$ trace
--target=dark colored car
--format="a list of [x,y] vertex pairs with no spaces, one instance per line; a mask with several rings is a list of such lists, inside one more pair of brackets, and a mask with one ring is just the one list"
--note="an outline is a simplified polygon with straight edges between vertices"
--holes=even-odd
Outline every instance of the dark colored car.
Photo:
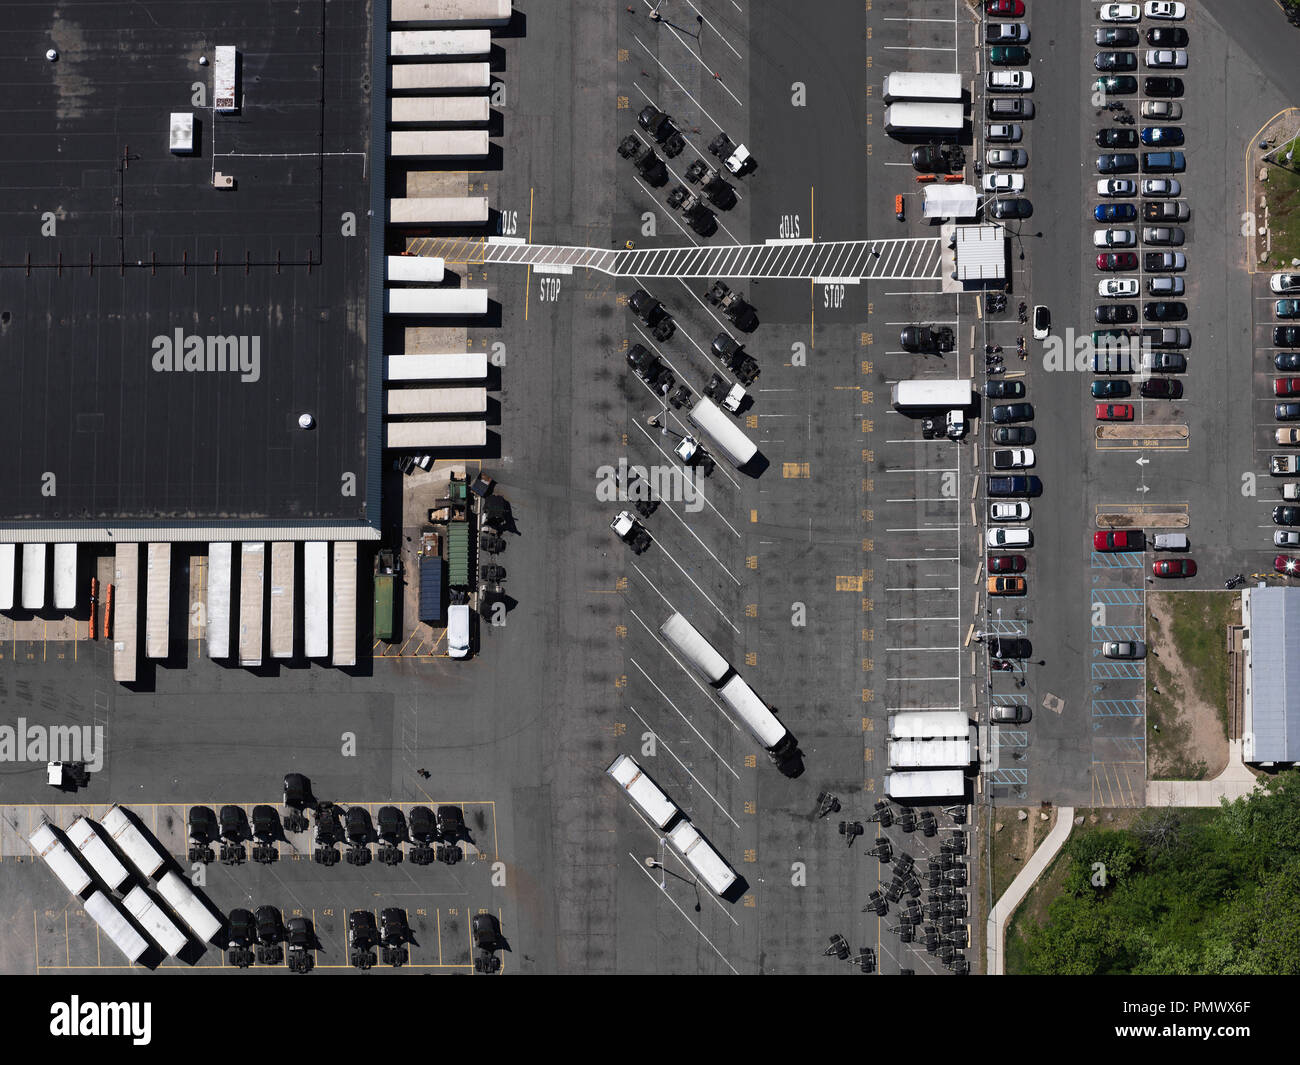
[[284,936],[284,931],[280,911],[275,906],[265,905],[258,907],[256,914],[256,933],[258,942],[264,946],[272,946],[282,941]]
[[1036,440],[1036,431],[1033,427],[1015,426],[998,426],[993,430],[992,439],[994,443],[1004,445],[1022,445],[1029,446],[1034,444]]
[[1009,381],[1005,380],[992,380],[986,382],[984,386],[984,394],[987,398],[1002,399],[1019,399],[1024,397],[1026,393],[1025,383],[1018,380]]
[[1145,533],[1141,530],[1102,530],[1094,532],[1093,538],[1093,550],[1108,552],[1113,551],[1140,551],[1145,550]]
[[1033,420],[1034,414],[1032,405],[1028,403],[1016,403],[1003,405],[994,405],[991,409],[992,421],[996,424],[1005,424]]
[[1139,147],[1139,137],[1136,131],[1130,128],[1114,127],[1099,129],[1095,136],[1096,143],[1100,148],[1115,149],[1129,149]]
[[991,497],[1036,497],[1042,494],[1042,483],[1039,477],[1031,475],[993,476],[988,477],[987,495]]
[[1183,96],[1184,91],[1184,85],[1181,78],[1169,76],[1151,76],[1144,79],[1144,93],[1149,96],[1170,98]]
[[934,328],[924,325],[906,326],[900,333],[900,345],[904,350],[914,353],[950,352],[954,350],[955,340],[952,330],[946,327]]
[[246,947],[252,944],[257,937],[257,927],[252,913],[248,909],[239,908],[231,911],[228,920],[228,938],[231,945],[238,947]]
[[627,363],[640,378],[648,383],[657,377],[662,365],[659,359],[645,347],[638,343],[631,346],[628,350],[626,357]]
[[995,637],[988,637],[987,642],[988,653],[992,657],[1006,659],[1025,659],[1032,656],[1032,645],[1030,640],[1023,638]]
[[1145,327],[1139,333],[1142,343],[1147,344],[1154,348],[1162,349],[1175,348],[1187,348],[1191,346],[1191,333],[1186,327]]
[[1024,572],[1026,568],[1026,560],[1024,555],[991,555],[987,557],[986,569],[988,573],[1017,573]]
[[1114,399],[1127,398],[1131,393],[1131,387],[1128,381],[1113,379],[1108,380],[1093,380],[1090,390],[1092,397],[1098,399]]
[[1125,252],[1118,252],[1098,253],[1096,260],[1096,266],[1098,270],[1109,271],[1137,270],[1138,262],[1136,252]]
[[989,51],[989,62],[993,65],[1024,65],[1030,61],[1030,54],[1029,49],[1021,45],[993,46]]
[[913,149],[911,155],[911,161],[913,168],[922,173],[947,173],[961,168],[960,165],[954,166],[955,155],[950,151],[950,146],[942,144],[930,144],[919,146]]
[[1094,317],[1096,322],[1102,324],[1127,324],[1137,321],[1137,308],[1131,304],[1106,304],[1095,308]]
[[1097,157],[1096,168],[1099,173],[1108,174],[1133,173],[1138,172],[1139,164],[1137,155],[1132,153],[1112,153]]
[[1167,378],[1151,378],[1141,382],[1140,393],[1143,398],[1152,399],[1165,399],[1176,400],[1183,397],[1183,384],[1179,381]]
[[1143,307],[1143,316],[1145,320],[1154,322],[1183,321],[1187,319],[1187,306],[1184,302],[1172,301],[1166,302],[1147,303]]
[[1178,272],[1186,269],[1186,257],[1184,253],[1178,252],[1145,252],[1143,256],[1144,269],[1149,272]]
[[1109,203],[1097,205],[1094,209],[1094,217],[1097,222],[1110,223],[1122,223],[1135,221],[1137,217],[1137,208],[1131,203]]
[[1195,561],[1189,558],[1181,559],[1166,559],[1157,560],[1153,565],[1152,571],[1155,576],[1165,578],[1189,578],[1197,575],[1197,566]]
[[1300,346],[1300,326],[1274,326],[1272,340],[1273,346],[1286,347],[1295,347]]
[[[1156,27],[1147,30],[1146,35],[1147,42],[1151,47],[1166,48],[1184,48],[1188,45],[1189,37],[1187,30],[1180,27]],[[1136,31],[1133,32],[1136,38]]]
[[1100,72],[1109,73],[1120,73],[1133,71],[1137,69],[1138,63],[1136,54],[1132,52],[1120,51],[1098,52],[1094,58],[1094,68]]
[[427,844],[435,841],[437,834],[436,820],[433,813],[427,806],[414,806],[408,816],[408,829],[411,839],[417,842]]
[[1276,420],[1287,421],[1300,419],[1300,403],[1293,403],[1279,403],[1274,405],[1274,415]]
[[1007,220],[1026,219],[1031,217],[1033,213],[1032,203],[1026,198],[1013,198],[1011,199],[1000,199],[993,202],[990,216],[996,219]]
[[1113,75],[1101,78],[1094,82],[1093,89],[1107,95],[1124,95],[1136,93],[1138,88],[1137,79],[1131,75]]
[[1182,129],[1178,127],[1145,127],[1141,130],[1140,137],[1142,144],[1153,147],[1170,146],[1180,146],[1184,144],[1184,135]]
[[1094,39],[1096,45],[1124,48],[1138,45],[1140,40],[1139,33],[1134,27],[1101,27],[1096,29]]
[[216,839],[219,831],[217,816],[211,808],[206,806],[193,806],[189,809],[188,818],[188,830],[189,838],[199,844],[207,844]]

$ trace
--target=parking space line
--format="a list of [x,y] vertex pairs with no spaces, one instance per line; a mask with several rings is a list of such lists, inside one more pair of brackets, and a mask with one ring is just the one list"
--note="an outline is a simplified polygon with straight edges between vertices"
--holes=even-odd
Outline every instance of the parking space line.
[[646,53],[687,97],[691,100],[719,131],[724,128],[681,83],[637,35],[633,33],[633,37]]
[[[718,808],[727,819],[732,823],[735,828],[739,829],[740,825],[717,798],[676,754],[671,749],[666,740],[655,731],[651,727],[644,717],[637,712],[635,708],[629,704],[628,709],[635,714],[645,727],[655,733],[664,749],[676,760],[683,770],[685,770],[691,778]],[[656,689],[673,707],[675,711],[677,708],[649,677],[635,660],[631,660]],[[717,756],[720,763],[731,772],[739,780],[738,774],[736,774],[716,750],[704,740],[707,747]],[[699,735],[698,731],[692,726],[692,731]]]
[[[731,970],[734,975],[739,975],[738,971],[695,923],[689,917],[667,891],[663,884],[658,883],[642,863],[629,850],[628,855],[647,878],[658,887],[660,891],[678,911],[686,921],[709,946],[723,963]],[[702,890],[699,882],[692,874],[697,890]],[[708,887],[703,887],[703,891],[708,891]]]
[[[721,513],[701,489],[700,496],[727,526],[738,539],[742,536]],[[634,421],[638,428],[651,442],[664,458],[669,459],[671,465],[676,465],[668,455],[653,439],[653,435],[644,428],[639,421]]]

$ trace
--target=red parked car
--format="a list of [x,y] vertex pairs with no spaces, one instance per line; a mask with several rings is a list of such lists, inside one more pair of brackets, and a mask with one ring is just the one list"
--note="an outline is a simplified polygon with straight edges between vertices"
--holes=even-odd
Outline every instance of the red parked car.
[[1113,404],[1097,403],[1096,408],[1096,420],[1101,421],[1131,421],[1134,416],[1134,407],[1130,404]]
[[1138,262],[1136,252],[1110,252],[1097,255],[1096,264],[1097,270],[1108,271],[1132,270],[1137,269]]
[[1145,549],[1145,538],[1143,530],[1103,530],[1094,533],[1093,548],[1098,551],[1140,551]]
[[1191,559],[1160,559],[1153,564],[1153,572],[1156,577],[1169,578],[1194,577],[1198,571],[1195,561]]
[[1274,566],[1276,572],[1290,576],[1294,576],[1300,573],[1300,559],[1293,556],[1279,555],[1275,557]]
[[1300,395],[1300,378],[1291,377],[1293,378],[1276,378],[1273,383],[1275,397],[1291,397]]
[[1026,568],[1026,560],[1024,555],[989,555],[987,561],[987,572],[991,574],[1000,573],[1017,573],[1024,572]]
[[1018,18],[1024,14],[1025,6],[1022,0],[986,0],[986,15],[1010,16]]

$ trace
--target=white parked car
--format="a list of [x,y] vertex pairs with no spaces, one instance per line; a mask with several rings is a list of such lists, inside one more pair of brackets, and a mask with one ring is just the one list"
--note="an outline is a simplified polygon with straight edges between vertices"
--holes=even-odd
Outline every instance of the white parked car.
[[1136,22],[1140,20],[1141,14],[1140,3],[1107,3],[1102,5],[1099,14],[1100,20],[1106,22]]
[[993,142],[1006,142],[1013,143],[1018,142],[1022,139],[1023,131],[1019,124],[988,124],[986,138]]
[[[1280,529],[1275,531],[1273,540],[1274,546],[1281,547],[1289,547],[1300,546],[1300,532],[1293,530],[1284,530]],[[1296,487],[1291,485],[1285,487]]]
[[1131,229],[1113,229],[1095,230],[1094,235],[1094,245],[1099,248],[1119,248],[1136,246],[1136,232]]
[[1137,191],[1137,185],[1134,180],[1125,178],[1110,178],[1097,181],[1097,195],[1108,197],[1135,196]]
[[1139,281],[1134,278],[1112,278],[1098,282],[1098,296],[1116,298],[1137,296],[1139,292]]
[[[1145,11],[1146,17],[1155,19],[1182,20],[1186,14],[1185,4],[1181,2],[1171,2],[1171,0],[1148,0]],[[1139,5],[1134,4],[1130,5],[1115,5],[1135,8]]]
[[1300,501],[1300,482],[1291,482],[1282,486],[1281,494],[1284,501]]
[[1155,68],[1185,68],[1188,64],[1187,51],[1182,49],[1173,50],[1169,49],[1148,49],[1145,55],[1145,62],[1148,67]]
[[990,548],[1027,548],[1032,546],[1032,535],[1029,529],[1024,527],[1004,527],[989,529],[986,533],[986,545]]
[[1015,502],[1002,502],[990,504],[989,514],[990,520],[996,522],[1024,521],[1030,518],[1030,506],[1028,502],[1019,501]]
[[1018,70],[1010,71],[990,71],[987,75],[987,87],[993,91],[1008,91],[1012,92],[1029,91],[1033,90],[1033,78],[1031,72]]
[[1160,100],[1146,100],[1141,105],[1141,115],[1146,118],[1156,118],[1171,121],[1177,121],[1181,120],[1183,112],[1182,104],[1176,101]]
[[1024,190],[1025,184],[1024,176],[1020,174],[988,174],[983,177],[983,191],[988,192],[1020,192]]
[[1294,273],[1276,273],[1270,279],[1269,285],[1272,292],[1281,294],[1292,293],[1300,293],[1300,274]]
[[1147,647],[1143,641],[1127,641],[1121,642],[1109,641],[1102,644],[1102,653],[1104,657],[1113,659],[1134,660],[1145,659],[1147,652]]
[[1141,194],[1146,197],[1175,197],[1181,194],[1181,185],[1177,179],[1155,178],[1153,179],[1142,179],[1141,184]]
[[992,468],[998,470],[1031,468],[1035,465],[1036,457],[1033,448],[1016,448],[993,451]]
[[1028,25],[1022,22],[1015,23],[989,23],[986,32],[986,43],[995,43],[999,44],[1012,43],[1027,43],[1030,39],[1030,31]]

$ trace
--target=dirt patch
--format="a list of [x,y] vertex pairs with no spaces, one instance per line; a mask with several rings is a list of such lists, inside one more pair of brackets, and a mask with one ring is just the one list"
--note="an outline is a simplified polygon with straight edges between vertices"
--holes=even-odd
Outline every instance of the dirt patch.
[[1152,779],[1198,780],[1215,778],[1228,762],[1227,713],[1229,656],[1226,647],[1226,629],[1232,617],[1239,617],[1240,596],[1229,592],[1183,592],[1175,593],[1151,593],[1148,597],[1147,721],[1148,771]]
[[[998,899],[1003,895],[1050,830],[1054,819],[1054,811],[1046,811],[1035,808],[997,808],[994,812],[991,837],[993,852],[992,875],[993,899]],[[1027,814],[1026,819],[1020,820],[1020,813]]]

